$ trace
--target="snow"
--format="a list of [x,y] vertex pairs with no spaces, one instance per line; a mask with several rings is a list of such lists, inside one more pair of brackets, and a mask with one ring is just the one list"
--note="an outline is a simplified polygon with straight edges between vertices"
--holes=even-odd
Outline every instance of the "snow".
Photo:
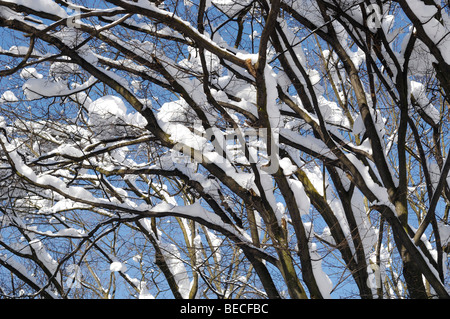
[[[271,176],[265,172],[261,172],[260,175],[260,183],[262,188],[264,192],[265,198],[272,208],[273,212],[279,212],[274,192],[274,182]],[[281,218],[283,217],[279,214],[276,215],[276,216],[279,223],[281,223]]]
[[[33,181],[37,181],[37,177],[33,170],[28,166],[24,164],[24,163],[20,157],[17,153],[18,152],[10,152],[9,155],[10,159],[14,162],[15,168],[19,174]],[[2,135],[2,139],[4,138]]]
[[362,114],[358,114],[358,115],[354,121],[352,130],[354,135],[358,135],[362,136],[363,133],[364,135],[365,129],[365,128],[362,116],[360,115]]
[[264,72],[265,77],[267,97],[267,113],[269,120],[271,130],[277,128],[281,125],[281,117],[278,105],[277,104],[277,100],[278,96],[276,86],[277,88],[277,84],[276,75],[273,71],[271,67],[267,65],[265,69],[265,74]]
[[293,174],[297,169],[297,166],[292,164],[291,160],[287,157],[285,157],[279,161],[279,164],[283,171],[284,175],[288,176]]
[[289,179],[288,181],[292,190],[293,194],[294,192],[295,199],[301,215],[304,215],[309,214],[310,206],[310,200],[305,191],[303,185],[300,181],[292,179]]
[[143,210],[149,210],[156,213],[161,212],[171,212],[181,216],[188,216],[194,218],[199,218],[207,222],[220,227],[231,233],[235,236],[241,239],[242,243],[251,243],[252,241],[251,236],[243,230],[235,226],[230,225],[223,222],[219,216],[215,214],[210,212],[201,206],[200,202],[196,201],[194,204],[182,206],[177,206],[166,202],[162,202],[150,208],[148,207],[143,207]]
[[144,281],[140,283],[139,288],[140,292],[139,295],[139,299],[155,299],[155,298],[149,291],[147,287],[147,283]]
[[[35,284],[39,287],[40,286],[36,279],[32,274],[28,273],[28,271],[25,266],[21,263],[15,258],[7,255],[5,254],[0,254],[0,259],[5,263],[9,265],[13,268],[19,273],[23,276],[29,281]],[[47,293],[51,296],[56,299],[58,299],[58,296],[52,291],[47,287],[43,287],[46,292]]]
[[[202,66],[200,56],[197,48],[188,47],[188,54],[189,52],[188,59],[183,60],[178,63],[179,65],[197,72],[202,73]],[[210,73],[215,72],[213,73],[221,74],[222,67],[220,63],[220,59],[215,55],[209,51],[205,51],[204,56],[206,63],[207,68]]]
[[114,116],[119,118],[123,118],[127,111],[126,107],[121,98],[112,95],[108,95],[100,98],[91,103],[88,107],[88,110],[90,114],[90,118],[93,122],[99,119],[106,118],[110,116]]
[[449,244],[450,242],[450,225],[440,221],[438,223],[438,227],[440,234],[441,238],[441,242],[442,246],[445,246]]
[[436,189],[436,187],[440,179],[441,175],[441,171],[439,166],[436,162],[432,161],[429,161],[428,164],[428,168],[431,182],[433,190],[434,189]]
[[137,263],[141,263],[142,257],[142,256],[138,254],[134,256],[133,256],[132,260]]
[[323,298],[325,299],[329,299],[331,298],[330,294],[332,290],[333,286],[332,282],[328,276],[323,270],[322,265],[322,258],[317,251],[317,245],[314,243],[310,243],[310,248],[311,262],[313,270],[314,277]]
[[56,82],[41,78],[29,78],[22,87],[24,93],[28,99],[28,100],[32,100],[39,99],[43,97],[57,96],[62,94],[66,89],[66,87],[64,83],[60,81],[56,81]]
[[432,5],[427,5],[423,2],[418,0],[406,0],[406,1],[408,5],[414,12],[416,16],[422,23],[426,23],[436,14],[437,10],[436,6]]
[[[33,232],[25,231],[29,241],[25,243],[20,243],[18,242],[10,244],[11,247],[22,254],[29,255],[34,255],[39,262],[42,266],[42,268],[46,269],[49,273],[54,274],[56,273],[58,266],[58,262],[54,259],[52,257],[47,250],[41,240],[36,238]],[[57,279],[60,283],[62,278],[61,278],[60,274],[56,274],[56,281]],[[26,277],[30,277],[24,269],[23,273]],[[21,269],[22,267],[20,264],[16,264],[17,269]],[[13,261],[13,259],[8,259],[7,262]],[[15,219],[16,222],[18,219]],[[31,281],[35,282],[34,280]]]
[[[29,101],[54,96],[66,96],[81,102],[83,109],[74,117],[83,128],[75,128],[58,123],[50,129],[43,123],[10,124],[10,120],[1,120],[6,136],[0,135],[7,152],[2,167],[5,171],[12,165],[35,197],[18,200],[17,204],[27,208],[34,203],[37,218],[63,220],[63,216],[93,207],[108,207],[100,213],[109,216],[125,210],[145,216],[180,216],[180,225],[186,228],[189,244],[200,248],[202,244],[201,229],[216,249],[211,255],[219,262],[224,262],[228,257],[222,248],[224,236],[218,230],[230,233],[242,244],[254,248],[251,238],[244,229],[224,222],[202,202],[181,206],[181,193],[157,174],[131,174],[123,179],[121,175],[104,175],[106,187],[123,198],[109,198],[99,190],[98,178],[92,169],[69,165],[71,158],[80,159],[75,165],[108,171],[140,169],[173,170],[201,186],[203,192],[218,204],[229,203],[235,208],[225,181],[207,178],[207,164],[212,163],[232,182],[256,196],[264,195],[279,221],[289,219],[271,173],[264,172],[260,161],[268,160],[257,151],[264,148],[264,142],[249,139],[248,144],[251,155],[258,159],[256,167],[261,174],[261,188],[256,187],[254,174],[238,143],[230,143],[228,138],[238,136],[236,131],[228,131],[219,112],[210,105],[196,72],[202,72],[198,51],[194,46],[185,46],[177,57],[171,53],[158,52],[157,44],[147,41],[122,39],[110,30],[95,28],[107,40],[98,48],[85,45],[77,48],[77,53],[98,70],[122,85],[154,113],[161,128],[176,146],[180,146],[185,162],[173,155],[169,147],[161,149],[158,144],[147,140],[127,147],[101,141],[143,132],[148,122],[118,95],[100,96],[96,86],[92,91],[87,89],[98,81],[93,77],[81,84],[72,82],[82,71],[65,56],[58,56],[58,62],[45,62],[19,71],[24,95]],[[304,109],[298,96],[290,96],[308,120],[281,115],[280,110],[293,112],[277,96],[277,84],[288,95],[292,95],[292,84],[276,58],[263,70],[267,91],[267,109],[271,129],[278,129],[282,137],[297,145],[302,151],[290,146],[280,145],[291,157],[275,158],[291,188],[301,215],[306,219],[321,217],[309,215],[311,203],[302,183],[293,175],[300,166],[319,194],[327,200],[353,251],[355,250],[344,208],[327,175],[322,176],[321,157],[332,160],[338,159],[318,136],[313,136],[309,120],[319,125],[318,117]],[[364,124],[356,109],[350,108],[355,121],[352,128],[335,97],[329,98],[321,84],[327,81],[323,69],[312,70],[302,47],[301,29],[280,18],[280,25],[292,50],[281,47],[286,62],[294,66],[294,58],[304,67],[314,91],[306,94],[316,94],[319,108],[328,131],[341,139],[348,146],[372,154],[369,138],[360,146],[353,145],[353,135],[362,135],[365,131]],[[213,82],[211,93],[215,100],[235,106],[226,109],[239,126],[250,126],[244,115],[248,112],[257,118],[256,89],[248,71],[229,62],[229,69],[221,66],[221,58],[206,49],[207,66]],[[201,34],[188,22],[146,0],[137,0],[126,4],[151,11],[163,25],[159,31],[143,16],[136,15],[125,22],[152,32],[178,37],[188,44],[193,35],[201,40],[196,45],[208,44],[224,54],[235,54],[235,58],[257,62],[258,56],[228,46],[229,36],[222,38],[218,30],[210,29],[215,35]],[[150,61],[156,55],[168,73],[177,80],[191,100],[168,94],[152,105],[145,99],[158,98],[159,90],[142,92],[148,84],[136,74],[143,71],[170,85],[144,64],[137,64],[131,56],[121,55],[115,61],[110,40]],[[291,1],[287,5],[326,32],[330,26],[335,27],[337,39],[358,69],[366,60],[364,52],[354,44],[346,30],[335,18],[332,23],[325,23],[314,1]],[[164,255],[184,297],[188,296],[193,283],[189,277],[192,268],[186,268],[186,253],[174,242],[163,243],[167,229],[152,229],[149,218],[140,221],[164,249]],[[82,238],[87,235],[67,218],[65,228],[58,222],[53,223],[51,230],[39,231],[31,226],[20,225],[24,232],[36,235],[32,240],[14,243],[21,252],[36,250],[45,267],[54,270],[55,262],[37,236],[56,237]],[[450,62],[450,48],[447,40],[448,16],[443,12],[442,22],[435,19],[436,7],[419,0],[405,0],[423,24],[426,33],[446,60]],[[375,262],[374,248],[377,242],[378,230],[372,226],[362,195],[356,187],[352,192],[351,205],[368,263]],[[409,89],[418,105],[409,112],[422,111],[437,125],[442,121],[438,106],[430,103],[431,94],[425,84],[410,80]],[[423,42],[417,40],[411,58],[409,74],[416,80],[432,68],[432,62],[436,62]],[[343,98],[345,92],[353,92],[332,46],[322,54],[330,63],[328,71],[338,88],[337,96]],[[380,203],[391,206],[386,189],[374,182],[369,173],[369,168],[357,157],[344,151],[345,155],[360,173],[364,181]],[[325,272],[318,246],[310,242],[313,272],[324,298],[330,298],[332,282]],[[68,13],[53,0],[5,0],[5,2],[23,4],[35,10],[44,10],[64,18]],[[230,18],[251,1],[208,0],[206,4],[211,13],[221,13],[215,9],[224,10]],[[392,129],[391,120],[370,106],[380,140],[395,144],[396,133],[386,136],[386,128]],[[85,39],[80,30],[62,26],[50,34],[70,46],[78,45]],[[389,42],[399,35],[394,16],[386,14],[380,26]],[[351,0],[342,2],[342,6],[350,16],[363,23],[361,8]],[[0,103],[16,102],[24,97],[14,92],[21,87],[12,86],[1,94]],[[198,115],[185,100],[195,102],[205,114],[213,129],[208,132],[198,120]],[[139,298],[154,298],[144,280],[131,279],[139,291]],[[7,141],[28,129],[47,142],[19,140]],[[254,211],[261,242],[268,237],[259,212]],[[439,226],[443,245],[450,242],[450,227],[441,222]],[[393,248],[381,246],[382,269],[387,266]],[[2,53],[10,55],[24,55],[29,47],[17,45]],[[246,30],[242,41],[257,41],[261,30]],[[114,260],[110,265],[110,272],[127,271],[126,263]],[[429,169],[433,184],[438,180],[440,170],[431,159]],[[336,169],[345,189],[349,192],[351,183],[344,170]],[[214,230],[204,228],[190,229],[189,218],[210,225]],[[4,214],[0,219],[5,228],[15,228],[15,220]],[[127,78],[116,71],[114,66],[129,68],[137,73]],[[323,228],[321,237],[334,244],[330,226]],[[66,185],[75,175],[82,186],[86,180],[92,188]],[[42,28],[48,21],[39,22],[29,16],[27,24]],[[129,182],[143,193],[134,196],[123,181]],[[228,157],[224,156],[210,140],[213,135]],[[305,85],[305,80],[297,68],[293,67],[293,74]],[[134,261],[141,263],[142,256],[130,251]],[[96,152],[101,154],[81,163],[81,159]],[[185,0],[185,5],[195,10],[195,1]],[[313,223],[304,223],[309,233],[313,234]],[[388,64],[393,63],[392,57],[382,50]],[[7,18],[25,21],[24,16],[13,15]],[[199,252],[196,265],[203,265],[203,257]],[[370,280],[375,279],[375,271],[369,268]],[[241,273],[233,280],[247,281]],[[102,62],[108,62],[112,66],[102,70]],[[373,173],[378,175],[375,165],[369,160]],[[388,73],[380,70],[389,86]],[[424,240],[427,247],[434,253],[430,242]],[[1,15],[5,16],[10,10],[2,9]],[[175,30],[187,30],[183,36]],[[242,136],[249,137],[243,129]],[[149,200],[142,199],[149,194]]]
[[85,154],[77,146],[68,144],[63,144],[52,151],[50,154],[58,154],[65,155],[73,157],[81,157]]
[[326,100],[322,95],[318,99],[319,107],[325,122],[336,125],[339,125],[343,127],[348,127],[350,126],[348,118],[344,114],[341,108],[335,102]]
[[38,78],[43,78],[43,75],[39,73],[36,69],[36,68],[29,67],[21,70],[20,75],[21,78],[27,80],[31,78],[35,78],[40,79]]
[[59,230],[56,234],[56,236],[60,236],[77,237],[84,237],[84,231],[82,230],[77,229],[73,228],[67,228],[65,229]]
[[[62,57],[62,59],[65,59],[69,61],[67,62],[61,62],[57,61],[52,63],[49,69],[49,74],[54,77],[67,77],[68,73],[69,74],[77,73],[76,72],[79,68],[78,64],[73,63],[69,63],[70,59],[66,57]],[[35,76],[36,78],[39,77],[39,76]],[[41,78],[43,76],[41,75],[40,75]]]
[[187,271],[184,265],[184,262],[178,249],[176,245],[170,244],[161,243],[160,245],[162,253],[165,259],[165,261],[173,276],[175,281],[178,286],[178,290],[184,299],[187,299],[189,296],[191,284],[190,280],[188,276]]
[[[368,187],[377,198],[379,203],[386,205],[390,207],[393,207],[391,202],[390,202],[388,194],[386,188],[381,186],[374,182],[372,178],[369,173],[369,167],[366,166],[361,162],[352,154],[346,154],[347,157],[357,169],[362,176],[365,182]],[[395,208],[392,209],[395,211]]]
[[219,263],[222,259],[221,248],[223,243],[223,239],[221,239],[217,236],[214,233],[214,232],[207,230],[207,234],[210,240],[211,244],[211,249],[213,250],[213,254],[215,262]]
[[[324,196],[324,179],[322,171],[318,166],[314,166],[312,167],[304,167],[302,168],[304,172],[307,176],[309,180],[314,187],[317,192],[322,196]],[[327,185],[326,182],[329,182],[325,180],[325,185]]]
[[364,203],[364,199],[361,193],[355,191],[352,197],[351,202],[356,223],[358,227],[359,234],[363,244],[364,251],[367,255],[377,243],[378,229],[376,229],[372,226],[365,209]]
[[313,136],[305,136],[284,128],[281,128],[279,134],[295,143],[300,145],[320,155],[322,155],[330,159],[336,159],[335,155],[332,153],[323,141],[318,139]]
[[163,123],[181,121],[185,121],[187,117],[188,105],[184,100],[181,99],[176,101],[164,103],[160,108],[156,115],[157,119]]
[[110,268],[109,266],[111,272],[125,272],[127,269],[126,265],[120,262],[116,261],[115,261],[110,264]]
[[89,124],[97,127],[101,130],[104,130],[107,126],[114,130],[114,126],[109,126],[112,124],[127,123],[133,126],[144,127],[147,123],[144,117],[138,112],[131,113],[127,113],[127,107],[120,97],[113,95],[107,95],[97,99],[88,105],[89,117]]
[[[11,46],[7,52],[16,55],[25,55],[28,53],[29,47],[23,46]],[[39,53],[35,50],[33,50],[32,53],[34,55],[38,55]]]
[[211,2],[222,10],[226,13],[228,17],[232,17],[236,14],[251,2],[251,0],[244,0],[240,1],[230,0],[212,0]]
[[418,82],[414,81],[410,81],[411,94],[414,98],[417,103],[422,110],[424,112],[430,117],[435,124],[438,124],[440,121],[440,114],[434,105],[432,105],[427,96],[426,89],[424,85]]
[[406,2],[413,13],[420,21],[427,37],[433,42],[439,50],[444,60],[448,64],[450,64],[450,42],[448,37],[449,33],[449,17],[447,12],[440,10],[441,17],[442,21],[437,20],[435,17],[438,9],[435,5],[428,5],[419,0],[407,0]]
[[[32,168],[24,163],[22,159],[19,155],[16,150],[11,150],[8,155],[14,165],[15,169],[20,176],[30,181],[35,184],[45,188],[48,186],[57,191],[63,194],[67,197],[72,198],[76,200],[83,201],[95,201],[94,196],[86,189],[82,187],[78,186],[73,186],[67,187],[63,180],[57,177],[43,173],[38,175],[34,172]],[[0,137],[7,148],[14,149],[14,147],[7,142],[5,137],[2,134]]]

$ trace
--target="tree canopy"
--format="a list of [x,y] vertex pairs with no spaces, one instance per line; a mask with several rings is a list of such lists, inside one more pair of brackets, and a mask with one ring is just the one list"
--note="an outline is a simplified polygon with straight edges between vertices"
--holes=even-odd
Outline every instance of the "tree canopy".
[[0,0],[0,298],[449,298],[450,208],[449,163],[450,21],[448,2],[425,0],[155,0]]

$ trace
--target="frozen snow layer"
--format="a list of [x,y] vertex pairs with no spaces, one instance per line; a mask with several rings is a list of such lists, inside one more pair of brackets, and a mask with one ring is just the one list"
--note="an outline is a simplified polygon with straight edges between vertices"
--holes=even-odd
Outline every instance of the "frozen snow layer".
[[3,102],[17,102],[18,100],[18,99],[12,91],[7,90],[2,94],[0,99],[0,103]]
[[4,0],[4,2],[14,3],[18,5],[22,5],[36,11],[41,11],[45,10],[45,12],[63,17],[67,17],[68,15],[66,11],[52,0]]
[[410,81],[411,94],[414,98],[416,102],[423,112],[436,124],[438,124],[440,120],[440,114],[436,107],[432,104],[428,98],[425,86],[421,83],[414,81]]

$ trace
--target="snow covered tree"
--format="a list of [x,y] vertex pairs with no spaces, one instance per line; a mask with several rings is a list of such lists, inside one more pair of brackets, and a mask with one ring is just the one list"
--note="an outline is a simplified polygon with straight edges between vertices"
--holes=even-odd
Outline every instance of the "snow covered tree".
[[0,52],[0,297],[11,298],[449,298],[450,208],[449,162],[450,20],[448,2],[425,0],[183,0],[29,0],[0,0],[1,47]]

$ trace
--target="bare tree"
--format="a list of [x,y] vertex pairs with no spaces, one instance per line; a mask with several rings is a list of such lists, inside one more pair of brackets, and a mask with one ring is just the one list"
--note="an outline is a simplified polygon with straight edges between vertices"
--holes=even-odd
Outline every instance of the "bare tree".
[[450,203],[448,144],[450,73],[448,4],[429,1],[249,0],[152,1],[142,0],[44,0],[40,1],[0,0],[1,52],[0,163],[0,295],[6,298],[325,298],[449,298],[448,258],[450,237],[448,218]]

